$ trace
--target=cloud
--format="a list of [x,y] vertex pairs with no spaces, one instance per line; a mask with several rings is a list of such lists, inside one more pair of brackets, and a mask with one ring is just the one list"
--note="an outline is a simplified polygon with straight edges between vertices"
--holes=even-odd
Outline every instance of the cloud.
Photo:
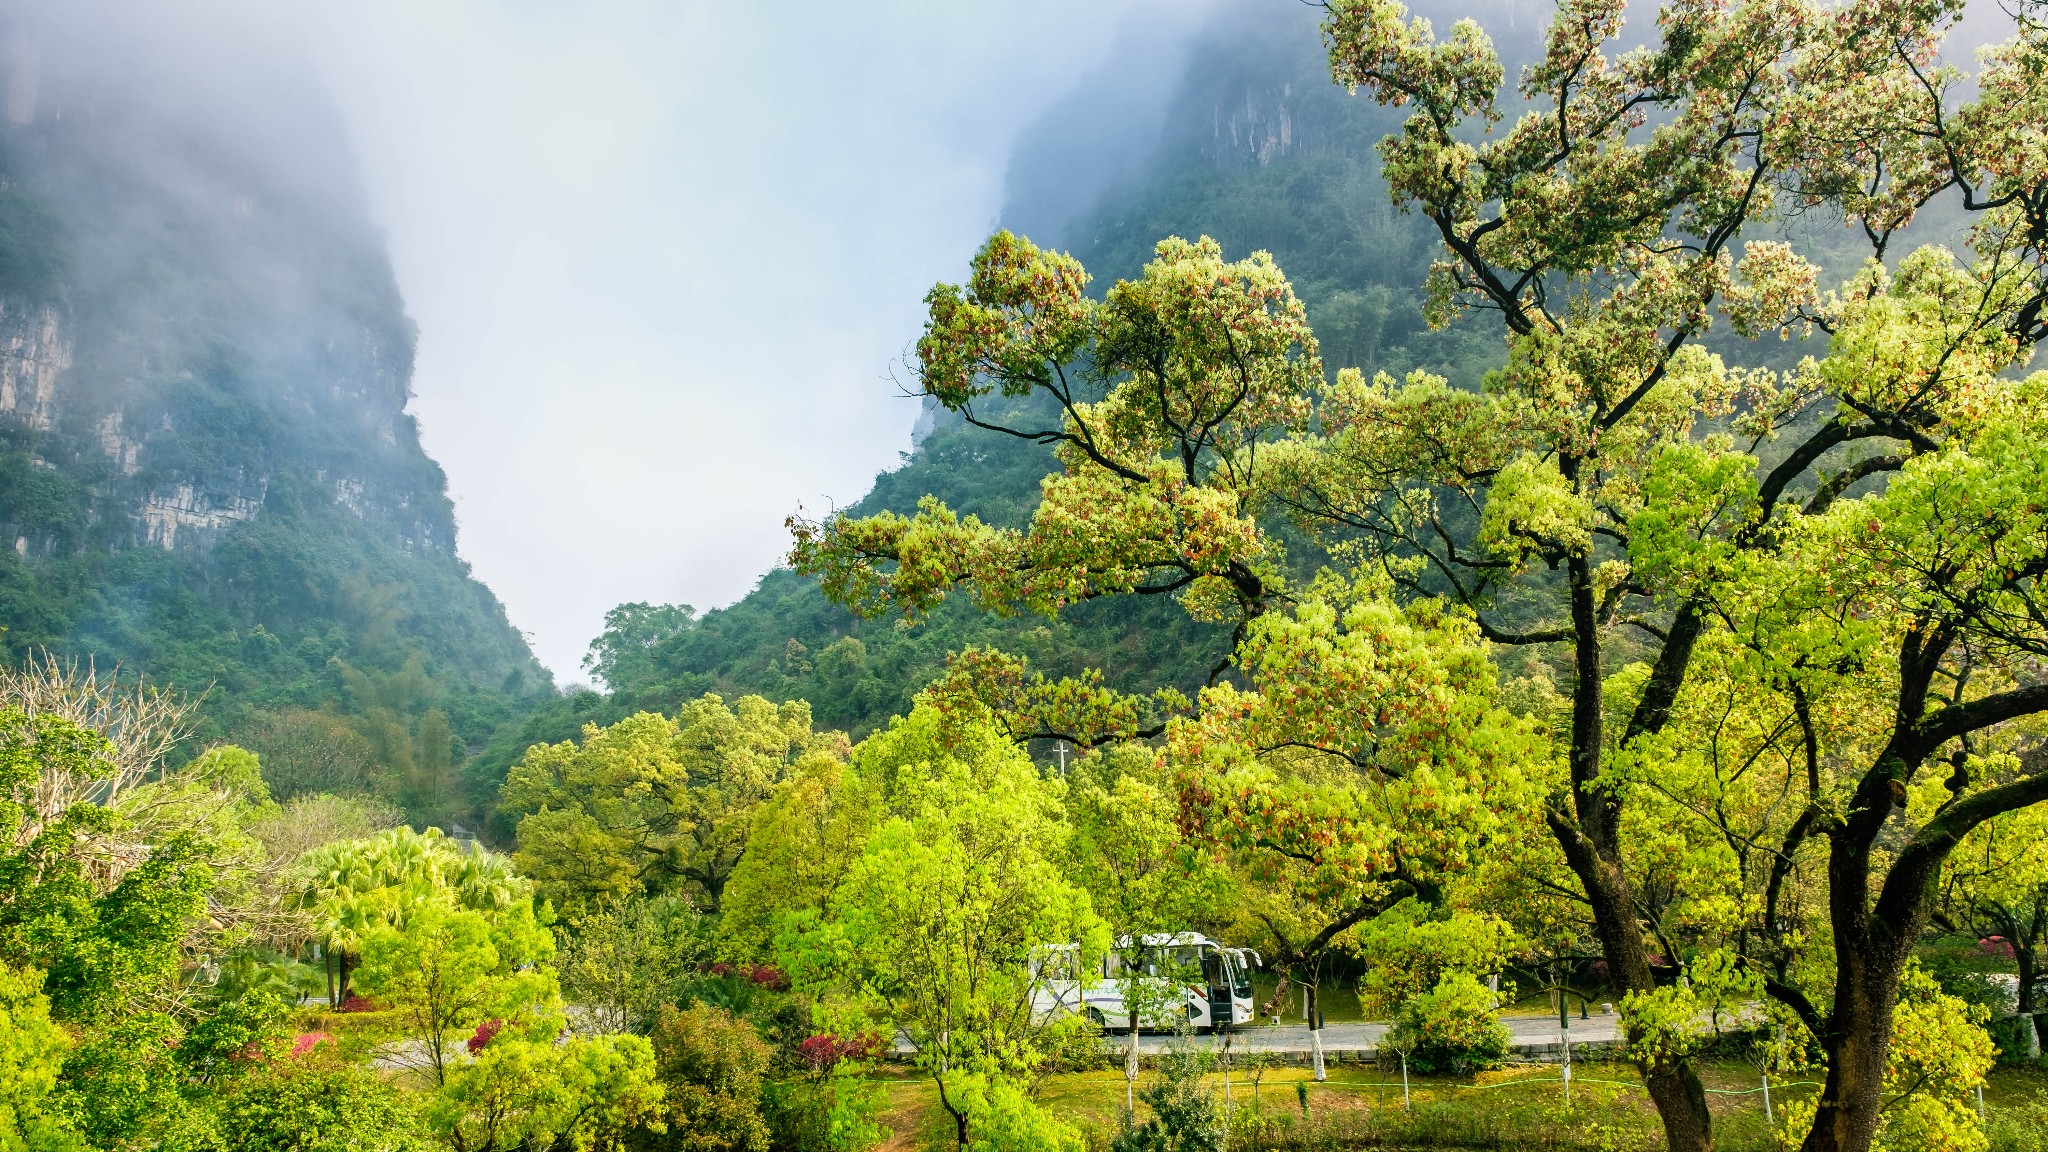
[[889,371],[917,335],[923,293],[937,278],[956,277],[1001,206],[1005,165],[1016,133],[1098,62],[1120,23],[1134,11],[1186,8],[1153,0],[877,0],[873,2],[715,3],[368,0],[301,4],[288,13],[347,122],[420,336],[415,405],[428,448],[447,469],[462,526],[460,546],[557,674],[570,679],[605,610],[629,599],[720,605],[742,596],[787,547],[781,521],[793,509],[853,501],[905,446],[916,405],[897,396]]

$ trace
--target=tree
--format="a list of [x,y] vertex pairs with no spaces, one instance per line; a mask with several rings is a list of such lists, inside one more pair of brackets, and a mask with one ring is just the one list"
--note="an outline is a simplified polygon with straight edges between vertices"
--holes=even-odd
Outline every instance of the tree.
[[1147,936],[1172,935],[1210,918],[1226,902],[1225,877],[1206,856],[1184,844],[1180,833],[1178,804],[1156,753],[1143,745],[1125,744],[1095,751],[1075,764],[1066,805],[1074,831],[1074,874],[1089,895],[1092,909],[1103,919],[1123,973],[1121,989],[1128,1027],[1125,1064],[1126,1112],[1132,1111],[1139,1062],[1138,1039],[1141,1023],[1183,1003],[1182,980],[1158,982],[1135,978],[1147,962],[1159,959],[1145,943]]
[[695,611],[690,605],[656,605],[643,602],[620,604],[606,613],[603,632],[592,644],[582,666],[592,672],[611,690],[644,684],[657,678],[656,652],[663,644],[695,624]]
[[[819,757],[797,765],[755,813],[746,849],[725,890],[718,923],[721,950],[736,962],[755,962],[772,955],[775,937],[792,915],[824,908],[862,850],[881,814],[879,790],[869,783],[873,774],[835,759]],[[869,745],[864,744],[855,751],[856,764]]]
[[300,796],[326,793],[346,796],[391,794],[397,788],[387,769],[378,763],[374,747],[341,716],[326,711],[288,710],[258,714],[236,732],[236,739],[259,755],[270,792],[283,803]]
[[[58,1015],[80,1023],[101,1024],[173,992],[188,943],[242,924],[241,883],[257,862],[255,846],[234,825],[249,801],[242,787],[261,788],[248,753],[209,752],[178,772],[147,779],[148,768],[124,761],[136,745],[158,747],[147,728],[150,704],[127,732],[128,748],[68,718],[63,709],[44,699],[37,714],[0,706],[0,961],[43,970]],[[69,711],[90,712],[74,697]]]
[[660,1130],[661,1086],[656,1082],[653,1053],[647,1039],[626,1034],[570,1038],[561,1044],[507,1036],[491,1041],[473,1060],[456,1064],[428,1108],[429,1125],[457,1152],[533,1152],[539,1150],[599,1149],[610,1152],[624,1147],[627,1134],[640,1126]]
[[561,933],[558,967],[564,995],[587,1014],[587,1024],[601,1033],[644,1032],[660,1006],[670,1001],[679,973],[693,970],[709,957],[709,932],[701,916],[678,897],[602,906],[575,921],[568,932]]
[[[1462,21],[1444,42],[1390,0],[1340,0],[1324,26],[1337,81],[1416,111],[1382,150],[1394,200],[1430,221],[1446,249],[1432,273],[1428,313],[1439,324],[1472,307],[1497,312],[1509,336],[1509,366],[1476,395],[1431,380],[1339,383],[1325,406],[1328,441],[1293,500],[1306,519],[1366,534],[1418,595],[1447,596],[1473,610],[1499,644],[1558,645],[1572,682],[1570,786],[1545,816],[1590,904],[1612,980],[1632,995],[1652,996],[1662,978],[1643,933],[1626,861],[1633,748],[1662,731],[1692,677],[1698,641],[1718,623],[1757,639],[1781,684],[1827,680],[1848,660],[1893,685],[1883,739],[1840,750],[1863,765],[1807,789],[1807,812],[1776,850],[1792,858],[1809,838],[1825,843],[1834,991],[1826,1008],[1776,979],[1765,986],[1811,1027],[1828,1055],[1828,1076],[1807,1149],[1867,1148],[1877,1126],[1900,973],[1930,909],[1931,877],[1969,827],[2048,796],[2048,777],[1975,791],[1964,777],[1895,858],[1874,849],[1916,775],[1945,747],[2048,704],[2039,689],[1983,672],[1986,657],[2037,643],[2009,612],[2033,587],[2026,464],[2001,448],[1981,405],[2036,404],[1997,376],[2043,336],[2048,178],[2040,145],[2044,35],[2036,23],[1984,58],[1975,100],[1958,102],[1960,74],[1935,56],[1961,5],[1811,7],[1782,2],[1668,8],[1651,47],[1609,60],[1624,5],[1604,1],[1563,5],[1519,91],[1531,106],[1510,129],[1482,142],[1469,133],[1505,118],[1502,67],[1478,25]],[[1972,264],[1923,250],[1891,277],[1868,271],[1825,300],[1816,294],[1817,266],[1759,230],[1781,204],[1834,207],[1862,227],[1876,257],[1931,198],[1951,190],[1974,216]],[[1700,344],[1717,310],[1743,339],[1809,322],[1830,332],[1829,357],[1789,373],[1727,366]],[[1711,1145],[1706,1101],[1688,1061],[1643,1069],[1674,1150]],[[1649,672],[1619,719],[1606,715],[1609,658],[1634,653]],[[1843,628],[1807,661],[1789,590],[1816,592],[1795,610]],[[1956,517],[1962,479],[2011,502]],[[1851,642],[1852,620],[1874,611],[1885,624]],[[1739,406],[1742,450],[1715,423]],[[1852,488],[1894,474],[1882,493],[1849,499]],[[1865,582],[1834,579],[1845,552]]]
[[823,919],[789,943],[789,964],[800,985],[837,1004],[850,1032],[902,1030],[916,1047],[916,1065],[933,1078],[961,1149],[997,1129],[976,1127],[1003,1109],[1025,1108],[1017,1084],[1041,1063],[1051,1030],[1073,1026],[1073,1019],[1051,1020],[1034,1010],[1035,958],[1049,947],[1080,945],[1083,972],[1100,957],[1107,938],[1084,893],[1063,875],[1067,833],[1056,785],[1042,780],[1028,758],[986,723],[959,726],[951,742],[929,705],[874,737],[876,754],[861,764],[879,775],[893,814],[875,830],[834,896]]
[[[1304,590],[1291,587],[1282,544],[1260,520],[1290,439],[1304,432],[1323,370],[1299,300],[1266,253],[1228,263],[1214,241],[1164,240],[1138,280],[1116,283],[1097,304],[1084,293],[1088,275],[1074,260],[1000,232],[975,256],[968,285],[934,287],[919,353],[923,389],[974,424],[1055,446],[1066,471],[1045,479],[1043,500],[1026,531],[991,527],[926,500],[917,515],[794,521],[793,563],[855,611],[924,614],[959,587],[991,611],[1055,611],[1076,601],[1121,595],[1176,595],[1194,618],[1225,623],[1234,633],[1193,718],[1184,697],[1167,687],[1142,698],[1105,689],[1098,673],[1050,681],[1003,654],[968,650],[930,695],[992,710],[1013,739],[1061,738],[1084,746],[1167,735],[1183,770],[1177,800],[1196,835],[1236,851],[1248,874],[1287,894],[1260,919],[1286,969],[1308,978],[1349,929],[1429,882],[1423,872],[1450,863],[1435,848],[1467,849],[1485,834],[1475,827],[1419,839],[1431,849],[1406,863],[1390,850],[1403,820],[1457,814],[1483,820],[1519,789],[1526,734],[1489,703],[1493,677],[1471,625],[1421,607],[1405,616],[1374,582],[1330,576]],[[1060,416],[1057,426],[1001,424],[984,414],[996,394],[1045,396]],[[1423,799],[1448,786],[1456,800],[1410,807],[1403,797],[1418,786]],[[1397,782],[1436,757],[1451,771]],[[1223,677],[1233,670],[1260,681],[1247,693]]]
[[214,1103],[215,1129],[224,1152],[426,1152],[434,1146],[412,1095],[391,1085],[369,1069],[350,1067],[272,1067],[248,1077]]
[[0,964],[0,1146],[10,1150],[45,1146],[56,1118],[46,1114],[45,1103],[54,1087],[72,1039],[50,1019],[48,999],[40,993],[34,973],[17,973]]
[[487,1019],[497,1018],[535,1027],[551,1036],[559,1027],[559,994],[552,973],[535,965],[553,955],[553,939],[534,919],[530,902],[488,915],[428,896],[408,904],[364,935],[360,978],[367,989],[390,1003],[408,1023],[412,1035],[425,1042],[436,1083],[446,1083],[452,1051]]
[[745,1018],[734,1016],[717,1007],[699,1004],[683,1010],[665,1004],[657,1016],[651,1038],[658,1077],[666,1094],[666,1115],[672,1129],[671,1145],[686,1152],[767,1152],[771,1135],[762,1111],[763,1079],[774,1053]]
[[758,697],[745,697],[729,707],[714,694],[684,704],[675,720],[644,712],[607,727],[585,726],[583,744],[535,745],[511,771],[501,796],[501,809],[519,815],[519,863],[563,909],[574,912],[593,899],[662,894],[683,885],[713,912],[743,854],[755,810],[794,766],[814,759],[844,758],[844,737],[812,731],[808,707],[799,701],[778,706]]
[[[465,850],[435,828],[420,833],[404,826],[362,839],[326,843],[302,855],[291,867],[286,884],[297,906],[311,915],[313,932],[332,963],[330,1001],[338,1006],[350,996],[353,972],[369,937],[381,929],[400,925],[412,909],[428,905],[504,915],[520,933],[536,919],[532,883],[514,873],[509,860],[476,847]],[[516,951],[523,954],[530,949],[523,943]]]
[[1229,1119],[1203,1080],[1210,1067],[1210,1054],[1178,1046],[1160,1054],[1156,1079],[1142,1095],[1153,1115],[1142,1124],[1134,1123],[1134,1114],[1127,1107],[1123,1127],[1111,1142],[1111,1152],[1222,1152],[1229,1144]]
[[453,815],[459,784],[454,771],[458,755],[457,742],[446,714],[438,708],[428,710],[418,721],[412,738],[411,773],[406,782],[406,803],[420,823],[445,822]]

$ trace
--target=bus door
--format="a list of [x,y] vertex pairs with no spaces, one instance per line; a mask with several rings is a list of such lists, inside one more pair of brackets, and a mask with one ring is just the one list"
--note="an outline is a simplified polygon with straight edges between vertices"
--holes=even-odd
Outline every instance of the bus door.
[[1228,957],[1214,949],[1203,949],[1201,957],[1201,973],[1206,986],[1211,1028],[1236,1024],[1233,997],[1235,987],[1234,973]]

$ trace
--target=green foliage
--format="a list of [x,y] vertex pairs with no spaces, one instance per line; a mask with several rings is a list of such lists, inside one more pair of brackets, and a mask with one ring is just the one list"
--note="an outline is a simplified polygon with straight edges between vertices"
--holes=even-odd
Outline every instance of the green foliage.
[[1051,1033],[1077,1021],[1044,1019],[1032,1010],[1032,958],[1046,946],[1080,944],[1084,967],[1100,956],[1108,938],[1085,895],[1063,872],[1067,834],[1057,783],[1044,780],[1020,749],[996,736],[988,722],[960,726],[953,744],[934,709],[927,705],[865,744],[857,766],[880,784],[893,815],[876,827],[825,908],[806,918],[808,931],[784,933],[782,946],[799,986],[829,1001],[827,1015],[843,1033],[904,1031],[917,1047],[916,1064],[938,1082],[942,1104],[958,1125],[959,1142],[1000,1138],[977,1121],[978,1109],[1012,1107],[1012,1085],[1043,1064]]
[[518,862],[550,898],[574,913],[588,900],[686,892],[716,911],[729,879],[742,859],[755,811],[784,775],[803,763],[828,760],[844,752],[841,736],[813,731],[808,706],[799,701],[778,706],[753,696],[728,706],[714,694],[683,704],[675,719],[643,712],[605,728],[585,727],[584,740],[530,748],[505,783],[500,802],[503,812],[517,814]]
[[220,1004],[215,1011],[196,1022],[178,1042],[178,1058],[192,1079],[203,1086],[241,1074],[257,1063],[281,1056],[285,1038],[283,1028],[290,1009],[284,999],[268,989],[258,989]]
[[1228,1124],[1214,1092],[1203,1081],[1211,1066],[1207,1054],[1176,1046],[1160,1054],[1155,1077],[1140,1093],[1140,1097],[1150,1108],[1153,1115],[1141,1124],[1126,1114],[1124,1127],[1111,1142],[1111,1152],[1222,1152],[1227,1143]]
[[[473,846],[466,851],[434,828],[422,833],[399,827],[364,839],[331,841],[305,851],[293,863],[283,882],[294,904],[310,914],[313,934],[338,961],[341,1000],[347,999],[352,964],[362,956],[370,939],[387,930],[400,930],[418,910],[489,912],[503,929],[512,964],[543,955],[552,942],[540,925],[531,882],[513,873],[509,860]],[[399,947],[386,939],[386,948]]]
[[1432,993],[1446,976],[1456,973],[1477,978],[1498,973],[1510,959],[1518,942],[1510,925],[1492,915],[1461,910],[1434,919],[1416,902],[1408,902],[1371,921],[1359,934],[1356,948],[1367,969],[1359,984],[1360,1005],[1381,1011],[1396,1011],[1416,997]]
[[654,1055],[645,1037],[605,1035],[570,1038],[561,1043],[504,1036],[491,1042],[474,1060],[456,1063],[427,1108],[428,1124],[441,1139],[461,1152],[505,1152],[562,1145],[573,1148],[618,1148],[635,1129],[660,1130],[663,1090],[657,1080]]
[[[735,962],[757,961],[772,955],[774,939],[796,914],[823,908],[863,849],[881,813],[881,797],[869,771],[854,771],[835,758],[814,758],[795,767],[760,806],[752,820],[747,847],[726,888],[717,925],[721,952]],[[873,766],[880,745],[871,739],[853,753],[863,765]]]
[[665,1004],[657,1015],[649,1038],[653,1045],[657,1075],[666,1095],[666,1115],[671,1133],[659,1146],[694,1152],[767,1152],[771,1133],[762,1112],[763,1079],[773,1054],[746,1019],[702,1003],[683,1010]]
[[860,1061],[840,1061],[829,1068],[814,1070],[795,1079],[764,1083],[763,1105],[776,1145],[802,1152],[867,1152],[887,1139],[890,1130],[879,1121],[888,1100],[884,1085],[866,1078]]
[[360,976],[365,991],[391,1005],[408,1027],[409,1034],[425,1042],[436,1078],[445,1081],[456,1048],[486,1019],[499,1018],[550,1036],[560,1028],[558,990],[552,973],[535,965],[553,955],[554,938],[535,921],[530,902],[488,914],[455,905],[453,899],[428,900],[405,906],[393,916],[372,926],[363,937]]
[[0,963],[0,1151],[19,1152],[50,1147],[55,1143],[54,1118],[46,1114],[46,1105],[72,1042],[71,1037],[50,1019],[48,999],[41,994],[34,973],[15,972]]
[[972,1134],[960,1144],[964,1152],[1080,1152],[1084,1145],[1082,1134],[1071,1125],[1054,1116],[1031,1099],[1023,1086],[1008,1078],[968,1076],[957,1077],[950,1083],[947,1108],[954,1112],[962,1130]]
[[219,1152],[427,1152],[436,1147],[420,1115],[420,1101],[369,1070],[347,1066],[293,1066],[281,1063],[251,1074],[223,1093],[213,1107],[212,1126]]
[[1498,1067],[1512,1052],[1512,1036],[1498,1018],[1497,998],[1483,983],[1469,973],[1454,970],[1441,977],[1433,988],[1404,1000],[1387,1037],[1387,1048],[1406,1053],[1408,1066],[1424,1073],[1446,1072],[1461,1074],[1474,1070]]
[[182,1033],[176,1021],[161,1012],[135,1011],[87,1033],[66,1056],[57,1091],[51,1097],[51,1110],[91,1148],[119,1148],[145,1142],[193,1121],[194,1108],[184,1089],[184,1069],[176,1058],[175,1046]]
[[705,918],[677,897],[602,905],[572,922],[561,934],[556,963],[564,996],[588,1014],[588,1024],[601,1032],[644,1032],[659,1007],[672,1001],[679,982],[677,973],[697,968],[710,954],[710,927]]

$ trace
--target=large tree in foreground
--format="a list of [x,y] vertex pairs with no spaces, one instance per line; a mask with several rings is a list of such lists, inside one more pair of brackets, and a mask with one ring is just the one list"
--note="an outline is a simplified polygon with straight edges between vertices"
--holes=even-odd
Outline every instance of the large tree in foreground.
[[[1959,4],[1682,3],[1663,10],[1650,46],[1610,58],[1624,10],[1618,0],[1568,2],[1514,98],[1490,42],[1468,21],[1442,41],[1391,0],[1335,0],[1325,28],[1337,80],[1416,111],[1384,149],[1391,193],[1443,240],[1426,307],[1434,323],[1491,312],[1506,330],[1508,363],[1479,391],[1342,373],[1327,387],[1298,303],[1269,259],[1226,264],[1212,245],[1167,240],[1144,277],[1089,300],[1078,263],[1001,234],[981,252],[968,285],[935,288],[919,361],[924,391],[980,426],[1054,445],[1062,462],[1028,531],[997,530],[927,501],[916,516],[798,522],[795,560],[843,603],[921,611],[958,586],[994,610],[1047,609],[1105,594],[1177,595],[1195,615],[1235,625],[1240,664],[1273,619],[1305,602],[1262,515],[1285,509],[1336,558],[1382,573],[1396,601],[1464,617],[1498,651],[1526,648],[1557,673],[1565,753],[1543,816],[1641,1034],[1668,1022],[1680,957],[1664,946],[1657,899],[1641,887],[1642,801],[1662,793],[1692,728],[1672,723],[1713,663],[1787,704],[1774,764],[1794,801],[1762,846],[1785,866],[1737,870],[1734,927],[1710,942],[1809,1031],[1828,1065],[1807,1148],[1867,1149],[1880,1129],[1901,983],[1947,856],[1980,823],[2048,799],[2048,774],[1986,780],[1970,750],[1995,730],[2048,709],[2035,668],[2048,640],[2035,580],[2048,565],[2048,385],[2014,378],[2048,328],[2048,38],[2031,23],[1986,56],[1968,103],[1937,50]],[[1382,727],[1398,668],[1353,683],[1301,661],[1250,687],[1213,688],[1192,725],[1274,706],[1287,723],[1235,732],[1261,757],[1297,747],[1372,772],[1401,727]],[[1772,223],[1787,206],[1844,215],[1884,258],[1897,231],[1942,194],[1973,215],[1966,256],[1929,249],[1821,292],[1819,271]],[[1011,677],[996,687],[1019,732],[1094,739],[1161,733],[1176,702]],[[1684,1046],[1644,1043],[1637,1056],[1674,1150],[1712,1147],[1707,1099]],[[1792,918],[1769,906],[1795,866],[1810,872],[1824,937],[1796,967],[1783,963]],[[1827,334],[1827,355],[1780,372],[1762,354],[1731,367],[1746,341],[1813,326]],[[1058,415],[1035,425],[996,415],[994,395],[1038,395]],[[1304,826],[1252,796],[1246,835]],[[1210,773],[1185,777],[1191,812],[1215,796]],[[1704,345],[1717,317],[1734,333]]]
[[[1337,80],[1416,111],[1383,150],[1394,199],[1433,224],[1446,249],[1430,280],[1433,321],[1476,307],[1496,313],[1509,338],[1509,363],[1482,395],[1456,394],[1431,381],[1342,382],[1324,408],[1326,436],[1294,487],[1304,518],[1363,532],[1418,594],[1447,596],[1470,607],[1499,644],[1561,646],[1570,670],[1570,785],[1546,817],[1588,901],[1613,978],[1632,994],[1651,996],[1661,979],[1626,864],[1629,784],[1659,767],[1648,749],[1690,684],[1702,635],[1725,626],[1755,648],[1767,677],[1795,698],[1843,690],[1889,696],[1874,733],[1810,751],[1802,811],[1772,848],[1786,860],[1822,844],[1833,969],[1819,989],[1767,984],[1812,1030],[1829,1063],[1808,1149],[1867,1148],[1880,1124],[1881,1088],[1903,966],[1930,913],[1934,878],[1961,836],[1986,819],[2048,798],[2048,775],[1979,786],[1962,755],[1973,735],[2048,707],[2031,662],[2048,641],[2035,591],[2045,557],[2040,439],[2041,391],[2006,378],[2044,334],[2043,244],[2048,241],[2048,96],[2038,27],[1986,54],[1973,103],[1951,96],[1961,78],[1937,54],[1961,4],[1676,4],[1661,12],[1656,44],[1610,59],[1625,6],[1594,0],[1562,4],[1542,57],[1519,82],[1528,110],[1490,140],[1472,135],[1507,118],[1501,66],[1477,26],[1462,22],[1445,42],[1388,0],[1338,0],[1325,27]],[[1893,278],[1871,271],[1821,298],[1815,267],[1765,228],[1780,206],[1827,207],[1859,225],[1878,257],[1922,206],[1946,192],[1976,215],[1967,260],[1923,250]],[[1829,356],[1784,373],[1730,367],[1700,346],[1717,312],[1743,338],[1810,322],[1829,332]],[[1686,1061],[1644,1068],[1674,1149],[1711,1146],[1705,1098]],[[1953,761],[1945,800],[1922,821],[1903,814],[1920,773]],[[1622,643],[1647,671],[1616,710],[1607,687]]]

